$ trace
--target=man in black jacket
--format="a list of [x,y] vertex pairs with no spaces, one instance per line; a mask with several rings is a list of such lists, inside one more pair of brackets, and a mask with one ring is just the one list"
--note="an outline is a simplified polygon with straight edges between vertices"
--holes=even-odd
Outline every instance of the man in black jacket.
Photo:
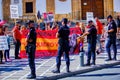
[[69,46],[69,37],[70,31],[68,26],[67,25],[68,22],[67,18],[64,18],[62,21],[62,27],[61,27],[56,35],[59,39],[58,42],[59,45],[58,50],[58,54],[56,58],[56,62],[57,64],[56,65],[57,69],[52,71],[54,73],[60,73],[61,57],[65,51],[66,68],[66,71],[69,72],[70,72],[69,69],[70,64],[69,53],[69,49],[70,51]]
[[34,25],[34,21],[29,21],[28,23],[30,31],[28,34],[27,38],[27,42],[26,51],[28,55],[28,59],[30,68],[31,70],[31,74],[26,78],[28,79],[32,79],[36,78],[35,64],[35,56],[36,44],[36,40],[37,36],[33,23]]

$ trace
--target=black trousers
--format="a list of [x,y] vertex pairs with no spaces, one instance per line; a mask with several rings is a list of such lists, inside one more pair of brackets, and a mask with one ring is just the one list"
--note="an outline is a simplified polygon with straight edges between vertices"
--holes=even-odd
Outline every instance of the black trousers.
[[0,62],[2,62],[3,56],[3,54],[1,50],[0,52]]
[[28,59],[29,65],[31,71],[31,75],[36,75],[35,64],[35,54],[36,46],[33,44],[29,44],[27,45],[28,47],[28,53],[27,51],[28,55]]
[[20,40],[17,40],[15,43],[15,58],[18,58],[19,56],[20,45],[21,46]]

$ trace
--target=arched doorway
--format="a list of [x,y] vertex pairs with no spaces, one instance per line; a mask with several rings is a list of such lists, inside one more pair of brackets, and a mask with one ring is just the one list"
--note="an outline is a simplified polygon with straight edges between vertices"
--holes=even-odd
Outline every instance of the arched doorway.
[[81,0],[82,16],[82,19],[86,19],[86,12],[93,12],[94,16],[96,16],[101,19],[105,18],[104,17],[104,0]]

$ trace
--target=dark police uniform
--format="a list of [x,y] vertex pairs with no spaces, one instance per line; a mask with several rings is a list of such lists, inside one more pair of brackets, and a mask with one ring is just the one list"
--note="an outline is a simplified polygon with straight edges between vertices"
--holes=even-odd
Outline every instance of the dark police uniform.
[[90,26],[90,29],[88,30],[89,34],[87,36],[88,46],[88,50],[87,61],[87,65],[90,65],[91,55],[92,57],[92,64],[95,65],[96,56],[95,52],[96,48],[96,44],[97,34],[97,30],[94,25]]
[[112,59],[111,56],[110,48],[112,44],[113,46],[114,55],[113,59],[116,60],[117,51],[116,42],[116,36],[117,28],[116,24],[114,20],[112,20],[112,21],[108,23],[108,30],[114,29],[114,31],[112,32],[108,32],[107,43],[106,44],[106,48],[108,55],[108,60],[111,60]]
[[[32,27],[31,26],[30,31],[27,37],[27,44],[26,51],[28,54],[28,58],[29,64],[31,71],[31,77],[35,77],[34,78],[36,77],[35,64],[35,57],[36,43],[36,39],[37,35],[34,27]],[[31,40],[31,41],[30,42],[30,40]]]
[[57,71],[60,72],[61,58],[61,57],[63,54],[64,51],[65,53],[65,57],[67,69],[67,72],[69,72],[70,61],[69,58],[69,37],[70,31],[68,26],[66,25],[64,26],[62,26],[59,30],[58,32],[59,36],[58,44],[59,44],[58,50],[58,54],[56,59],[57,67]]

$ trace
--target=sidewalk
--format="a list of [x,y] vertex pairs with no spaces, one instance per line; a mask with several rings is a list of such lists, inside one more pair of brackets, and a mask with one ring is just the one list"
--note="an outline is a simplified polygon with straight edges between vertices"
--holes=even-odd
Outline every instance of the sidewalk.
[[[54,80],[70,76],[77,74],[79,74],[92,71],[101,69],[113,66],[118,65],[120,64],[120,49],[118,49],[117,60],[118,61],[112,61],[106,62],[105,60],[107,57],[107,53],[102,53],[98,55],[97,54],[96,64],[95,66],[85,67],[87,66],[81,67],[80,68],[80,63],[79,59],[80,59],[79,55],[71,55],[70,58],[71,63],[70,68],[71,73],[70,71],[70,73],[66,73],[66,65],[65,60],[62,59],[61,72],[60,74],[52,74],[54,73],[50,72],[56,68],[56,57],[42,58],[40,58],[36,59],[36,70],[37,80]],[[5,64],[0,64],[0,80],[27,80],[26,78],[29,73],[30,75],[30,70],[28,64],[28,60],[26,59],[16,60],[12,59],[14,60],[12,62],[8,62]],[[12,56],[11,54],[12,58],[13,57],[14,49],[11,49]],[[86,55],[84,56],[84,60],[85,62],[83,63],[86,63]]]

